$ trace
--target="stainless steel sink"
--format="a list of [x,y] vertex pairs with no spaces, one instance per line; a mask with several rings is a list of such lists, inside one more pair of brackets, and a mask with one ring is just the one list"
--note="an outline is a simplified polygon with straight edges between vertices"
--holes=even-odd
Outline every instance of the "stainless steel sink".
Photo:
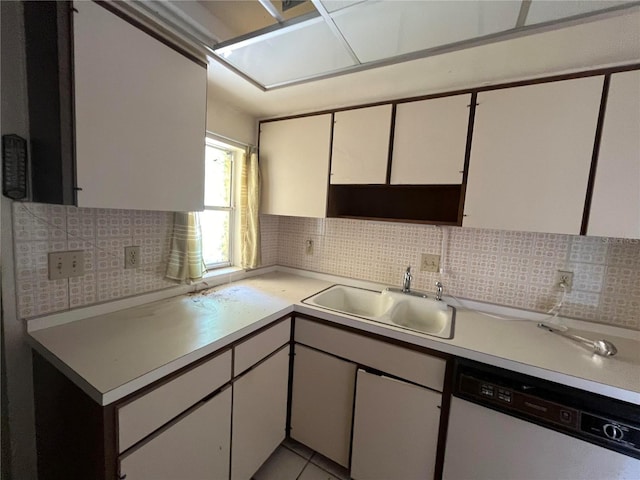
[[444,302],[389,290],[377,291],[364,289],[342,285],[335,285],[304,300],[303,303],[310,305],[359,317],[423,334],[444,338],[453,338],[453,331],[455,316],[455,309]]

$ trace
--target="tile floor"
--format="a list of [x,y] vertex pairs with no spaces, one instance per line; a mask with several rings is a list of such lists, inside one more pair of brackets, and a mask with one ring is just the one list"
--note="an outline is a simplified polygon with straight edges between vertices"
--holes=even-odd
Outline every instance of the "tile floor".
[[348,470],[305,446],[291,439],[286,439],[254,476],[252,480],[350,480]]

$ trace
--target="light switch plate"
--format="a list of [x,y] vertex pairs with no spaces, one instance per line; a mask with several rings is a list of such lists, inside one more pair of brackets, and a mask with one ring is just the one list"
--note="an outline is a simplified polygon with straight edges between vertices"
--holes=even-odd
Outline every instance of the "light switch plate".
[[421,257],[420,270],[422,272],[439,272],[440,255],[422,253]]
[[84,250],[76,250],[74,251],[70,251],[50,252],[48,255],[48,271],[50,280],[54,280],[80,276],[84,275]]

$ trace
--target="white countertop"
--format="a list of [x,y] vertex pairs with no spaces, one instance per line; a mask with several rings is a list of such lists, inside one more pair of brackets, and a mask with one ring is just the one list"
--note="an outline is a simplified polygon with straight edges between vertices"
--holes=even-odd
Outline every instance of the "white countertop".
[[[595,355],[573,342],[536,327],[536,322],[500,320],[461,308],[457,310],[454,339],[448,340],[411,333],[404,330],[302,304],[302,300],[335,283],[348,283],[347,278],[337,282],[322,275],[312,277],[280,272],[274,272],[236,282],[199,293],[180,296],[93,317],[30,331],[31,345],[62,371],[100,404],[107,405],[207,355],[227,346],[246,335],[294,311],[311,315],[329,321],[542,378],[640,405],[640,343],[637,332],[599,326],[600,333],[587,332],[592,323],[571,321],[571,326],[585,327],[582,333],[595,339],[605,338],[617,345],[618,355],[607,358]],[[40,326],[47,323],[39,320]]]

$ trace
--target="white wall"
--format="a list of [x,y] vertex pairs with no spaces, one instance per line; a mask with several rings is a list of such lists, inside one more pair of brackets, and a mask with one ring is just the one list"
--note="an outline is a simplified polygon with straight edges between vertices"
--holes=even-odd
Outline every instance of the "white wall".
[[230,139],[253,145],[257,145],[257,123],[256,118],[237,107],[224,98],[225,93],[220,88],[216,86],[212,80],[212,69],[209,67],[209,77],[207,97],[207,130]]
[[[23,327],[16,314],[16,306],[11,213],[12,201],[2,196],[1,205],[2,230],[1,235],[2,296],[2,311],[3,333],[2,352],[4,357],[6,372],[7,407],[10,433],[11,465],[12,471],[8,478],[31,480],[37,479],[32,377],[30,349],[25,342]],[[28,139],[28,123],[24,39],[22,20],[22,4],[18,2],[0,2],[1,32],[1,134],[15,133]]]

